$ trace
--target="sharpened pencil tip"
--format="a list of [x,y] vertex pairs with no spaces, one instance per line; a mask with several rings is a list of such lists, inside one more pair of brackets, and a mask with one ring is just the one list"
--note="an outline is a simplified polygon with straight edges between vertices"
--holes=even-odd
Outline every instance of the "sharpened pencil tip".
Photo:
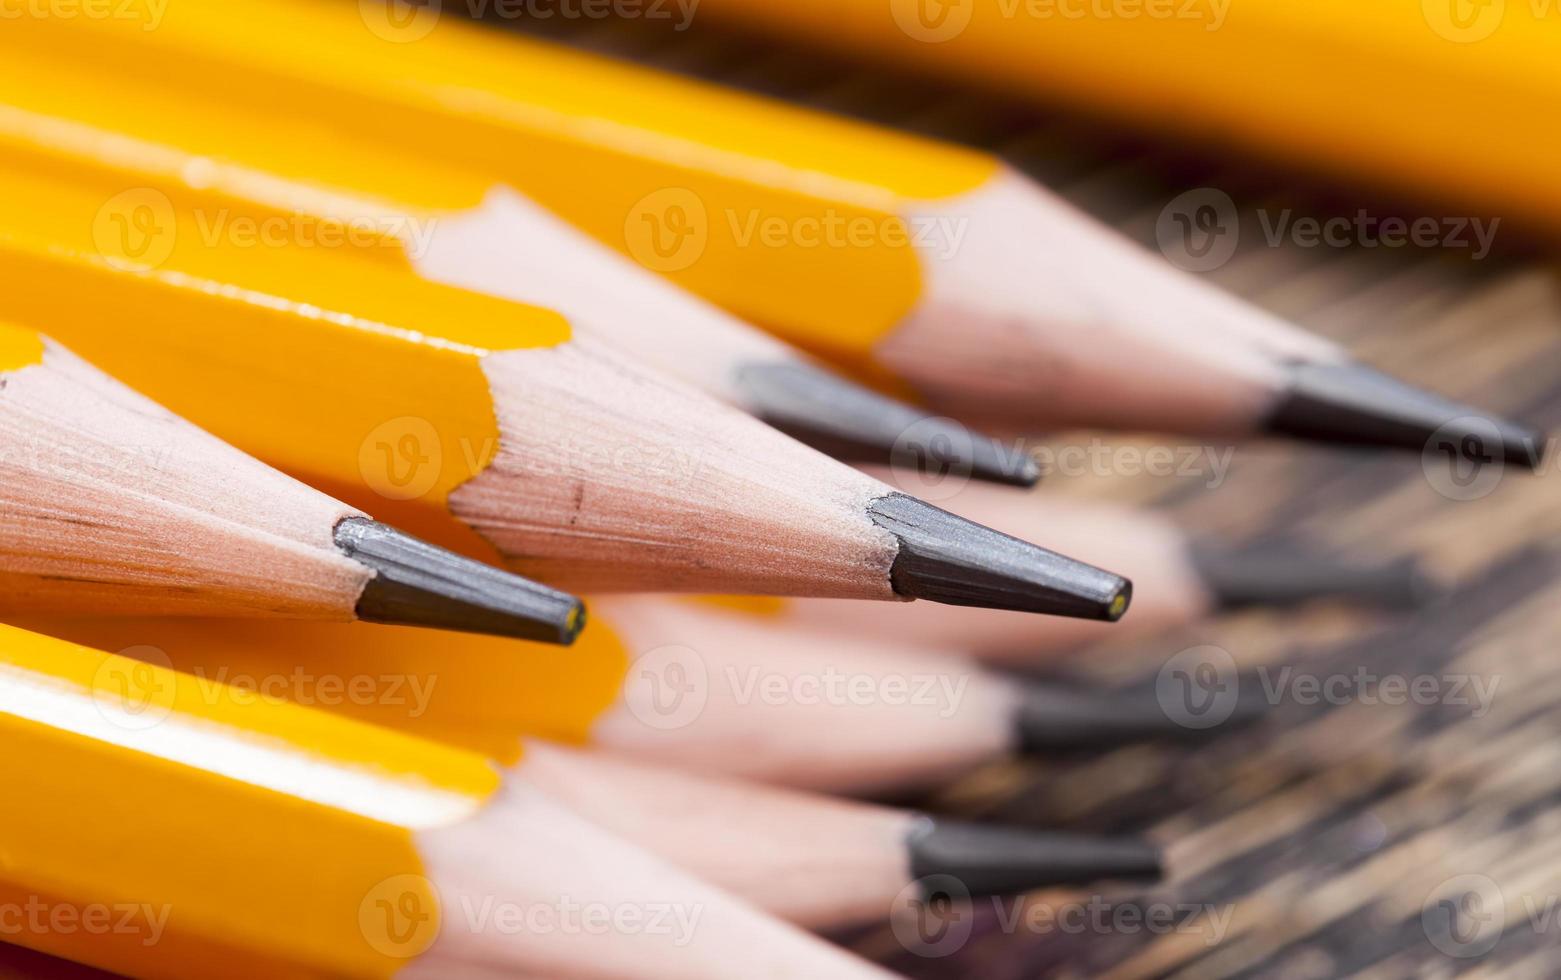
[[1147,840],[1046,832],[921,816],[913,825],[907,840],[912,875],[931,893],[921,896],[929,900],[948,893],[949,878],[955,880],[972,897],[1018,893],[1039,888],[1082,884],[1110,880],[1153,882],[1164,876],[1161,851]]
[[822,452],[848,462],[886,464],[940,476],[967,476],[985,481],[1023,487],[1034,486],[1042,476],[1039,467],[1026,453],[969,430],[952,419],[935,417],[802,361],[747,364],[737,371],[736,382],[750,412],[773,427]]
[[1115,621],[1126,612],[1131,600],[1132,584],[1122,577],[990,529],[904,494],[892,493],[873,501],[867,509],[874,523],[896,535],[900,545],[890,575],[897,594],[949,604],[1031,612],[1079,618]]
[[1228,708],[1228,715],[1214,725],[1193,727],[1183,723],[1183,716],[1162,704],[1159,691],[1099,692],[1045,684],[1026,684],[1013,719],[1019,751],[1029,754],[1082,750],[1102,750],[1143,741],[1179,741],[1204,739],[1253,724],[1268,714],[1268,704],[1260,699],[1238,697]]
[[1266,424],[1269,432],[1308,440],[1346,445],[1404,448],[1439,455],[1447,453],[1476,462],[1496,461],[1536,469],[1544,449],[1541,433],[1425,391],[1358,364],[1293,364],[1289,388]]
[[346,555],[375,571],[359,598],[355,612],[361,620],[386,624],[448,629],[565,645],[572,643],[585,625],[585,610],[579,598],[438,547],[369,519],[350,517],[338,522],[334,535],[336,546]]
[[1229,609],[1260,605],[1292,605],[1325,598],[1336,598],[1389,608],[1416,608],[1434,598],[1439,589],[1413,557],[1372,564],[1339,561],[1294,548],[1232,551],[1206,545],[1195,545],[1189,548],[1189,558],[1206,588],[1220,608]]

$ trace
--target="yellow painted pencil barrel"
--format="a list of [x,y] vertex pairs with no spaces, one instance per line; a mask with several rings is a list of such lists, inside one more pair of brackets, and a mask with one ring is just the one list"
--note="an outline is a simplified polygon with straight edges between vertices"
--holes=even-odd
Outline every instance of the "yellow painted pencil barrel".
[[1561,5],[1499,0],[1384,0],[1380,2],[1253,0],[806,0],[779,5],[754,0],[705,0],[698,17],[747,23],[781,34],[941,72],[1006,93],[1094,109],[1196,138],[1243,144],[1269,155],[1403,190],[1561,226],[1561,130],[1543,123],[1561,111],[1557,46],[1561,39]]
[[918,299],[923,277],[904,210],[907,203],[958,197],[989,182],[1001,165],[985,154],[795,109],[536,42],[495,35],[452,16],[439,17],[429,31],[406,36],[367,23],[353,4],[197,2],[170,5],[152,31],[129,20],[17,19],[0,38],[9,55],[95,61],[197,87],[202,78],[224,77],[223,97],[253,104],[306,103],[317,120],[392,141],[413,141],[419,153],[433,146],[448,160],[512,183],[577,226],[677,282],[806,345],[859,363],[862,338],[877,338],[902,320]]
[[[498,773],[478,756],[280,702],[260,702],[233,688],[8,627],[0,627],[0,772],[14,801],[0,812],[7,853],[0,879],[0,899],[13,909],[44,908],[55,925],[25,930],[19,937],[35,948],[112,970],[143,975],[194,976],[220,971],[233,976],[390,976],[429,944],[437,918],[422,931],[420,949],[398,943],[374,918],[377,890],[438,914],[414,840],[414,832],[468,819],[498,789]],[[75,913],[79,927],[59,927],[61,908]]]

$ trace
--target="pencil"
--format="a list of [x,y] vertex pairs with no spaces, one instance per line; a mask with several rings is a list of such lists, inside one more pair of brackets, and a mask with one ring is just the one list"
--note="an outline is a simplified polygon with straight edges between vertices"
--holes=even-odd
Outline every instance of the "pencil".
[[[236,636],[222,624],[167,620],[31,621],[28,625],[93,646],[114,645],[167,660],[204,684],[217,683],[248,697],[284,698],[491,755],[510,779],[537,788],[591,821],[768,911],[811,928],[831,928],[883,919],[912,885],[925,878],[956,878],[973,897],[1101,881],[1141,880],[1158,874],[1159,854],[1147,841],[967,822],[815,795],[634,762],[533,737],[526,729],[546,728],[561,738],[588,729],[603,686],[588,681],[602,667],[589,641],[565,664],[539,664],[522,684],[509,669],[488,670],[486,658],[525,661],[495,645],[440,651],[430,642],[407,644],[383,630],[264,630]],[[526,722],[496,718],[485,702],[523,704],[540,689],[550,692]],[[573,703],[577,713],[567,718],[557,707]]]
[[1298,6],[1278,0],[1239,4],[1197,2],[1133,16],[1069,16],[1061,5],[1006,5],[997,0],[949,4],[945,19],[931,6],[816,0],[777,7],[752,0],[717,0],[699,5],[699,18],[751,24],[772,32],[897,62],[1036,100],[1087,107],[1155,130],[1183,132],[1217,145],[1238,144],[1270,156],[1387,188],[1554,225],[1561,217],[1561,197],[1552,178],[1561,158],[1561,141],[1520,121],[1552,114],[1560,98],[1545,6],[1517,3],[1382,4],[1366,11],[1344,0]]
[[515,641],[348,624],[262,622],[240,633],[198,620],[19,620],[18,625],[98,648],[146,650],[188,673],[268,695],[292,698],[508,760],[526,736],[597,748],[645,763],[817,791],[865,794],[930,787],[986,763],[1021,753],[1040,755],[1217,736],[1260,719],[1262,705],[1240,700],[1221,724],[1200,731],[1184,726],[1149,694],[1062,687],[996,674],[952,653],[827,635],[685,600],[620,597],[594,600],[591,620],[567,657],[521,656]]
[[614,631],[624,638],[632,659],[620,698],[591,728],[595,744],[631,759],[803,789],[854,794],[897,793],[940,785],[983,764],[1020,754],[1044,756],[1058,751],[1101,750],[1142,742],[1202,740],[1252,724],[1266,714],[1266,706],[1250,699],[1235,702],[1229,715],[1204,731],[1184,726],[1150,691],[1119,694],[1061,688],[992,672],[949,651],[916,651],[905,646],[793,627],[684,601],[622,596],[602,605]]
[[462,629],[568,645],[583,625],[584,609],[576,598],[414,539],[251,459],[112,380],[37,332],[0,324],[0,610],[86,614],[169,614],[345,619]]
[[[223,439],[304,481],[439,544],[570,591],[686,590],[945,601],[1115,620],[1128,608],[1130,584],[1119,577],[968,523],[883,485],[696,391],[646,371],[592,338],[572,338],[567,321],[548,311],[424,281],[407,272],[329,249],[257,247],[203,230],[201,213],[178,207],[166,194],[147,203],[103,174],[56,175],[48,161],[0,160],[0,192],[17,204],[0,217],[0,315],[43,328],[100,367]],[[128,240],[144,254],[134,258],[117,250]],[[141,219],[160,230],[142,242]]]
[[1099,883],[1154,881],[1161,873],[1159,850],[1144,839],[1049,832],[1012,825],[977,823],[631,763],[608,755],[528,741],[522,770],[529,781],[598,825],[787,920],[819,931],[880,922],[910,899],[931,900],[930,892],[954,879],[972,898]]
[[[179,977],[315,975],[371,977],[529,974],[553,977],[726,977],[737,957],[757,959],[757,975],[772,977],[867,977],[884,975],[596,828],[520,782],[505,784],[486,758],[280,701],[263,701],[168,670],[6,627],[0,630],[0,718],[8,743],[0,763],[10,802],[0,819],[8,846],[0,886],[20,904],[119,910],[122,928],[26,928],[10,938],[37,950],[125,974]],[[650,927],[650,917],[681,910],[688,927],[676,934]],[[534,909],[552,910],[547,920],[513,918]]]
[[[1144,636],[1187,625],[1219,612],[1254,606],[1278,608],[1328,600],[1387,610],[1412,610],[1435,598],[1439,589],[1412,556],[1372,560],[1338,558],[1300,542],[1276,542],[1238,548],[1191,536],[1169,519],[1153,512],[1058,496],[1035,496],[969,484],[939,504],[967,518],[1021,538],[1043,540],[1067,553],[1122,571],[1136,583],[1134,614],[1108,634],[1094,623],[1029,617],[924,604],[880,614],[878,607],[846,601],[719,598],[719,604],[761,613],[765,619],[835,634],[937,649],[960,650],[985,660],[1017,665],[1043,663],[1052,656],[1100,640]],[[895,475],[879,474],[893,484]]]
[[586,236],[514,190],[433,157],[409,154],[403,145],[352,136],[313,122],[295,106],[284,112],[235,105],[218,97],[91,65],[36,61],[19,52],[0,69],[7,85],[0,137],[21,152],[43,153],[71,166],[109,168],[123,180],[187,197],[200,194],[229,230],[282,227],[309,245],[355,251],[380,261],[403,261],[432,280],[557,310],[582,333],[602,339],[838,458],[955,471],[978,478],[1028,487],[1040,474],[1028,456],[848,380],[807,355],[677,287]]
[[1537,466],[1540,437],[1529,429],[1398,382],[1352,360],[1346,351],[1180,273],[1103,230],[989,155],[854,124],[504,35],[435,15],[403,24],[370,22],[344,5],[207,1],[179,4],[150,32],[125,19],[20,17],[7,34],[42,55],[58,51],[130,65],[192,87],[221,76],[228,98],[262,104],[286,94],[330,124],[428,148],[512,184],[553,212],[724,307],[841,363],[908,384],[938,410],[980,424],[1026,429],[1082,424],[1226,436],[1265,433],[1336,443],[1424,450],[1432,439],[1521,465]]

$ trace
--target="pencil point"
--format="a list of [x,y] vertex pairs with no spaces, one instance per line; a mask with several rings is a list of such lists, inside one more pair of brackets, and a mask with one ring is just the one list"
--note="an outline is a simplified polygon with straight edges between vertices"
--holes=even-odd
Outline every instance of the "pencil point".
[[746,397],[748,410],[768,424],[827,454],[844,461],[909,466],[935,475],[964,474],[985,481],[1024,487],[1035,486],[1042,474],[1031,457],[972,431],[952,420],[939,418],[806,363],[776,362],[744,365],[737,373],[737,384]]
[[1268,705],[1259,699],[1243,698],[1236,700],[1229,715],[1217,725],[1201,728],[1189,727],[1168,713],[1154,690],[1139,692],[1100,692],[1043,684],[1026,684],[1014,720],[1019,751],[1029,754],[1079,750],[1103,750],[1137,742],[1203,739],[1255,723],[1267,714]]
[[1018,893],[1044,887],[1085,884],[1106,880],[1157,881],[1164,875],[1160,849],[1143,839],[1053,833],[929,817],[917,819],[907,839],[912,875],[917,880],[945,876],[959,881],[972,897]]
[[1434,452],[1444,449],[1430,444],[1434,437],[1457,453],[1537,469],[1543,449],[1541,433],[1425,391],[1358,364],[1293,364],[1289,388],[1266,426],[1273,433],[1314,441],[1350,445],[1391,447]]
[[1437,588],[1413,557],[1384,563],[1366,564],[1339,561],[1293,549],[1232,552],[1216,547],[1196,545],[1189,549],[1189,557],[1201,580],[1220,608],[1228,609],[1259,605],[1288,605],[1326,598],[1336,598],[1391,608],[1415,608],[1434,598]]
[[585,624],[583,603],[573,596],[438,547],[370,519],[350,517],[338,522],[333,536],[342,553],[376,571],[359,597],[356,612],[361,620],[388,624],[448,629],[566,645],[572,643]]
[[1079,618],[1115,621],[1125,613],[1131,600],[1132,583],[1122,577],[979,525],[912,497],[895,492],[874,500],[867,509],[874,523],[896,535],[900,545],[891,571],[892,585],[899,595],[951,604],[1031,612]]

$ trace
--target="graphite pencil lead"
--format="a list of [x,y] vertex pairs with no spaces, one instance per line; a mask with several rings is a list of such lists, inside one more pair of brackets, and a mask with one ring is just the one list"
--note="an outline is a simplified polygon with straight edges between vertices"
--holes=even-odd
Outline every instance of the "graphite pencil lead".
[[957,880],[972,897],[1016,893],[1043,887],[1086,884],[1104,880],[1156,881],[1163,876],[1162,855],[1156,846],[1142,839],[1054,833],[925,817],[914,824],[907,838],[912,876],[921,881],[929,899],[944,891],[939,879],[944,876]]
[[892,587],[899,595],[951,604],[1033,612],[1077,618],[1116,621],[1126,612],[1131,600],[1132,584],[1125,578],[988,528],[906,495],[894,492],[874,500],[867,508],[873,522],[897,536],[900,545],[891,570]]
[[1415,608],[1434,598],[1438,589],[1416,560],[1407,557],[1385,563],[1367,564],[1345,562],[1289,548],[1233,552],[1215,547],[1196,545],[1188,549],[1189,558],[1200,579],[1221,608],[1229,609],[1257,605],[1277,605],[1296,604],[1323,598],[1339,598],[1391,608]]
[[1538,466],[1543,450],[1541,433],[1419,389],[1360,364],[1292,364],[1288,389],[1267,423],[1267,431],[1298,438],[1337,444],[1406,448],[1434,454],[1446,454],[1474,463],[1500,461],[1533,469]]
[[1040,480],[1040,469],[1027,454],[1009,448],[950,419],[934,416],[801,361],[747,364],[737,371],[736,384],[745,399],[745,408],[775,428],[833,457],[852,462],[887,464],[939,475],[955,474],[1012,486],[1031,487]]
[[1037,754],[1078,750],[1101,750],[1138,742],[1204,739],[1255,723],[1267,714],[1268,705],[1260,699],[1239,697],[1224,709],[1229,713],[1215,724],[1195,728],[1174,715],[1162,701],[1157,690],[1106,693],[1045,684],[1027,684],[1013,720],[1019,749],[1024,753]]
[[359,619],[386,624],[449,629],[565,645],[572,643],[585,624],[585,609],[578,598],[422,541],[373,520],[349,516],[338,523],[333,534],[336,545],[344,554],[377,572],[365,586],[355,609]]

